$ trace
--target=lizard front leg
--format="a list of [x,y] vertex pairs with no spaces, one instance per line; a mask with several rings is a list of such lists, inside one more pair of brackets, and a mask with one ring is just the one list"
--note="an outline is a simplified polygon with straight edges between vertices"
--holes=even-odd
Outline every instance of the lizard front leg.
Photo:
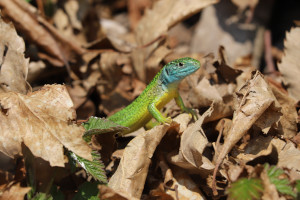
[[151,102],[148,106],[148,110],[153,117],[160,123],[166,123],[170,124],[172,121],[173,120],[169,117],[167,117],[167,118],[163,116],[157,108],[155,104],[157,102],[153,101],[155,102]]
[[176,96],[175,97],[176,104],[180,107],[181,110],[188,113],[192,115],[192,116],[195,121],[199,118],[198,117],[195,111],[191,108],[189,108],[185,106],[181,97],[179,93],[177,92]]

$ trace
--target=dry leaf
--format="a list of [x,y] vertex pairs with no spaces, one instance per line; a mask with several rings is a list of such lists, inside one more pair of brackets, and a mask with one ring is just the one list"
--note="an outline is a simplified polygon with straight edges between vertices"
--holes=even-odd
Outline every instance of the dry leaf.
[[195,123],[187,128],[183,133],[181,137],[180,147],[178,155],[175,155],[168,159],[172,162],[171,163],[187,169],[194,169],[192,168],[200,169],[204,168],[204,169],[209,170],[213,169],[213,167],[209,169],[205,168],[205,164],[207,167],[207,163],[204,164],[205,161],[210,161],[208,160],[202,160],[203,158],[202,154],[205,148],[208,143],[208,141],[206,137],[202,128],[203,121],[212,114],[214,108],[210,107]]
[[[142,46],[152,42],[156,39],[167,33],[168,30],[177,23],[190,16],[198,12],[203,8],[207,6],[217,2],[217,0],[188,0],[190,1],[183,0],[179,0],[174,2],[173,0],[162,0],[155,2],[151,10],[146,10],[146,14],[142,18],[139,23],[136,29],[136,39],[138,46]],[[134,66],[139,78],[142,80],[145,80],[145,73],[144,62],[156,47],[158,46],[159,42],[154,42],[153,44],[145,48],[140,49],[136,49],[133,53],[133,60]]]
[[[281,115],[279,111],[278,103],[270,88],[260,72],[257,71],[251,80],[246,83],[237,93],[237,100],[236,109],[233,116],[232,124],[231,129],[229,133],[225,139],[224,143],[220,152],[216,152],[217,159],[216,163],[216,167],[214,173],[214,177],[215,177],[219,166],[222,162],[225,157],[236,143],[241,139],[254,124],[261,128],[263,131],[267,132],[271,127],[274,123],[278,122]],[[216,194],[215,182],[214,181],[213,186],[214,193]]]
[[12,23],[5,23],[0,16],[0,39],[1,37],[0,46],[0,61],[1,65],[0,72],[0,92],[5,92],[12,91],[21,93],[26,95],[28,88],[31,86],[26,82],[27,76],[29,59],[25,59],[24,54],[25,49],[25,45],[23,39],[17,35],[16,31]]
[[[277,139],[275,139],[270,136],[267,137],[263,136],[259,136],[250,140],[247,146],[245,147],[244,152],[237,155],[237,158],[244,161],[245,162],[251,161],[261,156],[267,156],[269,155],[273,157],[271,159],[277,160],[278,159],[278,155],[286,144],[283,140]],[[277,152],[274,156],[270,154],[273,152],[273,148],[275,148]]]
[[23,200],[25,195],[32,189],[29,187],[20,187],[20,183],[18,183],[8,188],[1,194],[0,195],[0,200]]
[[280,105],[282,109],[281,108],[282,115],[279,122],[277,129],[281,135],[285,138],[286,138],[290,139],[296,135],[298,131],[297,128],[297,118],[298,116],[296,108],[296,101],[288,95],[287,94],[282,92],[273,85],[271,84],[272,91]]
[[179,168],[174,167],[172,171],[174,175],[173,181],[171,187],[173,190],[167,190],[166,193],[172,196],[174,199],[187,200],[193,199],[194,200],[202,200],[206,199],[198,187],[186,172],[185,172]]
[[81,55],[84,51],[76,42],[76,40],[72,40],[69,38],[67,38],[61,34],[51,25],[43,18],[36,13],[38,13],[35,7],[31,6],[30,4],[25,1],[21,0],[12,0],[8,1],[4,0],[0,0],[0,7],[5,15],[5,16],[10,18],[15,24],[16,28],[20,30],[47,54],[40,54],[41,57],[45,58],[55,66],[63,66],[65,61],[74,61],[74,59],[78,59],[77,55]]
[[278,67],[283,77],[283,82],[287,85],[289,94],[298,101],[300,100],[300,89],[299,85],[300,69],[300,56],[299,58],[300,52],[300,27],[292,28],[290,32],[286,34],[286,39],[284,43],[285,49],[284,53],[286,54],[282,57],[282,62],[278,64]]
[[112,189],[105,185],[98,185],[99,191],[100,191],[99,193],[99,197],[100,199],[115,200],[126,200],[129,198],[126,198],[123,196],[119,194]]
[[290,142],[288,142],[286,146],[280,151],[279,156],[278,167],[286,168],[290,169],[294,169],[298,171],[299,173],[300,169],[300,150],[296,148],[294,144]]
[[157,126],[152,129],[141,134],[136,137],[128,143],[127,147],[126,147],[117,170],[110,180],[107,185],[120,194],[131,199],[140,199],[142,192],[144,188],[144,184],[148,173],[148,169],[154,152],[157,146],[160,142],[162,138],[170,127],[169,125],[165,124],[163,125]]
[[[196,87],[192,88],[190,92],[189,93],[188,100],[193,106],[198,107],[207,107],[211,105],[213,102],[213,111],[212,115],[208,118],[207,117],[206,122],[208,121],[212,121],[226,117],[230,116],[233,112],[233,108],[230,102],[226,102],[226,104],[223,100],[223,97],[229,96],[233,96],[234,88],[235,90],[235,85],[231,84],[223,85],[224,86],[211,85],[211,84],[207,78],[203,78],[197,85]],[[218,89],[221,88],[222,86],[222,89]]]
[[0,93],[0,102],[1,106],[0,121],[0,150],[9,156],[12,157],[21,152],[21,143],[24,142],[34,155],[42,158],[47,161],[49,161],[51,166],[64,166],[65,161],[63,151],[63,146],[64,146],[75,153],[87,159],[91,159],[91,150],[81,137],[84,131],[83,127],[75,125],[71,121],[75,119],[75,111],[73,108],[73,104],[65,86],[57,85],[47,85],[40,90],[28,95],[24,95],[12,92],[4,93]]

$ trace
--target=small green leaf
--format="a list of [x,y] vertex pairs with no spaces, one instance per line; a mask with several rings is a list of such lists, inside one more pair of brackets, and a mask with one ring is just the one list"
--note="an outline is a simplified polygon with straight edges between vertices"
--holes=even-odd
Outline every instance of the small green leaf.
[[233,183],[229,189],[227,189],[227,192],[229,196],[228,199],[237,200],[245,200],[260,199],[263,189],[263,187],[262,183],[260,179],[250,178],[252,179],[242,178]]
[[99,192],[98,187],[99,182],[85,182],[80,186],[78,191],[74,197],[73,196],[72,200],[99,200],[98,195]]
[[115,123],[109,120],[104,118],[90,117],[88,121],[84,123],[83,124],[84,127],[86,131],[83,136],[83,137],[86,142],[90,142],[92,134],[93,135],[94,135],[111,132],[113,134],[119,133],[123,131],[128,129],[128,128]]
[[295,187],[297,191],[297,198],[295,199],[300,199],[300,180],[297,180],[296,183]]
[[288,179],[286,178],[280,178],[280,176],[284,175],[284,171],[282,169],[278,168],[276,168],[276,166],[269,167],[269,165],[265,165],[265,168],[267,172],[267,174],[269,178],[271,183],[274,184],[279,193],[289,195],[293,197],[296,197],[296,193],[293,190],[292,186],[289,185],[290,183]]
[[29,200],[53,200],[53,197],[47,194],[43,193],[37,193],[34,197]]
[[64,200],[65,198],[64,194],[60,191],[56,185],[52,185],[51,190],[50,188],[50,193],[54,200]]
[[70,152],[71,157],[75,160],[91,175],[97,180],[105,184],[107,183],[107,179],[106,174],[104,169],[105,167],[101,160],[100,154],[98,152],[94,151],[92,153],[93,161],[90,161],[83,158],[77,155],[72,152]]

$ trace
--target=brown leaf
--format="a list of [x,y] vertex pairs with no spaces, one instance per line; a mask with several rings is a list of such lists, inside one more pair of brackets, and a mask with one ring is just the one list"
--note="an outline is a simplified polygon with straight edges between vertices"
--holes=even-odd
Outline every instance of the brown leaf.
[[136,137],[128,143],[127,147],[126,147],[117,170],[110,180],[108,186],[120,194],[127,197],[131,199],[140,199],[141,195],[144,188],[144,184],[148,173],[148,169],[154,152],[157,146],[160,142],[162,138],[170,127],[169,125],[165,124],[163,125],[157,126],[152,129],[141,134]]
[[129,198],[126,198],[120,194],[119,194],[109,187],[105,185],[98,185],[99,191],[100,191],[99,193],[99,197],[100,199],[117,200],[126,200]]
[[283,82],[287,85],[289,94],[298,101],[299,99],[300,101],[300,89],[299,85],[300,69],[300,56],[299,58],[300,50],[300,27],[292,28],[290,32],[286,34],[286,39],[284,43],[285,49],[283,58],[281,63],[279,63],[278,67],[283,77]]
[[0,39],[1,37],[0,46],[0,61],[1,65],[0,72],[0,92],[6,92],[11,91],[18,92],[23,94],[27,93],[28,88],[30,88],[29,84],[26,82],[28,71],[28,67],[29,59],[25,59],[24,54],[25,49],[25,45],[23,39],[17,35],[16,31],[12,23],[5,23],[0,16]]
[[278,167],[284,167],[290,169],[294,169],[298,171],[300,171],[300,150],[296,148],[294,144],[290,142],[287,143],[287,144],[282,150],[279,154],[279,158]]
[[166,193],[172,196],[174,199],[187,200],[193,199],[198,200],[202,200],[206,199],[197,185],[186,172],[177,167],[173,167],[173,172],[174,176],[173,181],[171,186],[172,190],[167,190]]
[[[279,111],[278,103],[275,97],[267,83],[264,79],[261,73],[257,71],[251,80],[246,83],[237,93],[237,100],[236,109],[234,113],[232,123],[231,130],[225,139],[221,152],[216,152],[217,157],[216,166],[214,173],[214,178],[219,166],[222,162],[225,157],[232,148],[247,132],[255,123],[259,127],[265,132],[269,130],[274,123],[278,122],[281,115]],[[214,192],[216,195],[215,184],[214,184]]]
[[75,119],[75,112],[73,108],[73,104],[65,87],[60,85],[46,85],[40,90],[28,95],[24,95],[12,92],[6,93],[0,93],[0,102],[1,106],[0,121],[0,136],[2,143],[0,143],[0,150],[11,157],[21,152],[21,143],[24,142],[34,155],[49,161],[51,166],[64,166],[65,161],[63,151],[63,146],[64,146],[75,153],[87,159],[91,159],[91,150],[81,137],[84,131],[83,127],[75,125],[71,121]]
[[[217,2],[217,0],[188,0],[190,1],[183,0],[179,0],[174,2],[173,0],[164,0],[160,1],[156,1],[151,10],[146,10],[146,14],[142,18],[139,23],[136,29],[136,39],[138,46],[146,45],[154,41],[163,35],[173,26],[184,19],[198,12],[203,8],[207,6]],[[133,53],[133,60],[134,66],[139,78],[145,81],[144,61],[160,43],[157,41],[145,48],[140,49],[136,49]]]
[[297,128],[297,118],[298,116],[296,108],[296,101],[288,95],[284,93],[277,88],[273,85],[271,84],[272,91],[279,103],[282,109],[281,108],[282,115],[280,118],[279,124],[277,128],[277,129],[281,135],[285,138],[286,138],[290,139],[296,135],[298,131]]
[[48,54],[40,54],[54,65],[59,66],[63,66],[65,61],[73,61],[78,58],[77,56],[82,54],[84,51],[76,42],[76,40],[72,40],[62,35],[50,24],[46,20],[40,16],[35,8],[25,1],[21,0],[12,0],[10,1],[0,0],[0,7],[5,15],[7,17],[11,19],[15,24],[17,29],[23,33],[32,41],[42,50]]
[[20,183],[18,183],[6,189],[0,196],[0,200],[23,200],[25,195],[32,189],[29,187],[20,187]]
[[171,190],[167,190],[166,193],[170,195],[175,199],[181,199],[185,200],[190,199],[202,200],[206,198],[204,196],[198,187],[197,185],[186,172],[177,167],[173,167],[172,171],[174,175],[173,181],[171,186],[169,187],[173,189]]
[[214,108],[210,107],[195,123],[187,128],[183,133],[181,137],[180,147],[178,155],[173,155],[170,159],[173,165],[174,164],[187,169],[199,169],[212,170],[213,166],[211,162],[210,163],[208,159],[203,158],[202,154],[205,148],[208,143],[208,141],[206,137],[202,128],[203,121],[212,114]]

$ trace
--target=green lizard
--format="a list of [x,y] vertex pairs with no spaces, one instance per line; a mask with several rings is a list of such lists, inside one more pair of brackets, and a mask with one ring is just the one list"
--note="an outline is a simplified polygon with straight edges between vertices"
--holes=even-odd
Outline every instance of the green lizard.
[[165,65],[141,94],[138,98],[137,98],[129,105],[120,111],[107,118],[118,124],[129,128],[129,130],[121,133],[122,135],[127,134],[136,130],[145,125],[153,117],[160,123],[171,123],[172,119],[169,117],[165,117],[161,114],[159,110],[172,99],[175,98],[175,101],[182,111],[190,113],[194,118],[198,118],[196,114],[191,108],[186,108],[179,94],[178,90],[178,86],[181,80],[198,70],[200,67],[200,61],[187,57],[186,58],[182,58],[172,61]]

